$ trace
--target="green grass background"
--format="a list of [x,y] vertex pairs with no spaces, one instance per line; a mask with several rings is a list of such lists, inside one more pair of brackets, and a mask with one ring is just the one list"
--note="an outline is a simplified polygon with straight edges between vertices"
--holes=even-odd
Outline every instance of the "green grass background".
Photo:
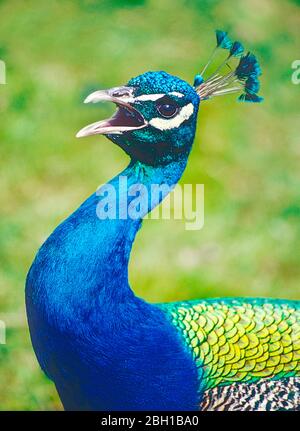
[[60,222],[102,183],[120,171],[128,162],[127,156],[118,148],[101,136],[78,141],[74,135],[82,126],[106,117],[114,109],[110,106],[87,106],[82,104],[83,97],[92,89],[123,85],[131,77],[149,70],[165,70],[191,82],[207,59],[215,43],[214,28],[226,29],[257,54],[263,68],[262,93],[266,101],[259,105],[236,103],[235,96],[214,99],[201,105],[196,141],[182,183],[205,183],[205,227],[200,231],[186,231],[184,221],[147,220],[136,241],[130,265],[130,280],[137,294],[151,301],[167,301],[210,296],[262,296],[300,299],[300,236],[299,105],[300,85],[293,85],[291,63],[300,56],[299,32],[300,26],[299,1],[261,0],[230,1],[204,0],[48,1],[2,1],[0,5],[0,57],[7,64],[7,85],[0,85],[0,160],[1,166],[0,189],[0,318],[7,324],[7,345],[0,345],[0,409],[62,409],[53,385],[40,371],[30,344],[24,306],[24,283],[27,271],[40,244]]

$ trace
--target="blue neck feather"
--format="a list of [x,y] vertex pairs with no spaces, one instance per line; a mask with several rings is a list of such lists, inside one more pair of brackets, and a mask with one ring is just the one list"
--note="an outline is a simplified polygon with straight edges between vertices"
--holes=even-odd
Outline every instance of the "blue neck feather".
[[[69,309],[72,313],[84,306],[91,307],[90,296],[105,301],[109,298],[114,301],[119,301],[133,295],[128,283],[128,265],[130,253],[135,236],[141,225],[142,217],[166,196],[160,195],[159,200],[150,202],[152,184],[166,184],[171,187],[177,183],[186,165],[186,160],[162,167],[153,167],[144,165],[138,162],[131,162],[127,168],[108,183],[114,188],[116,201],[117,217],[113,219],[99,220],[96,213],[100,200],[99,193],[93,194],[64,222],[56,229],[43,246],[36,259],[45,259],[39,263],[48,266],[55,264],[55,271],[49,271],[45,285],[50,297],[54,293],[54,306],[64,299],[70,300],[70,307],[74,306],[73,310]],[[140,217],[135,220],[131,218],[123,219],[118,218],[120,202],[127,202],[128,207],[135,197],[128,195],[128,188],[135,184],[141,184],[147,188],[149,200],[144,199],[147,209],[140,213]],[[127,188],[119,189],[125,177]],[[49,259],[49,254],[54,260]],[[63,312],[65,317],[65,308]]]
[[[54,381],[66,409],[174,409],[188,410],[197,408],[197,370],[190,353],[184,346],[175,329],[163,311],[157,306],[149,304],[134,295],[128,284],[128,264],[131,248],[144,213],[137,218],[99,220],[96,213],[100,198],[94,193],[64,222],[58,226],[39,251],[28,275],[26,289],[26,303],[33,345],[42,368]],[[151,167],[132,161],[124,171],[109,182],[116,190],[117,207],[132,184],[141,183],[150,192],[152,183],[175,185],[184,171],[186,163],[186,159],[161,167]],[[127,190],[120,190],[120,177],[127,177]],[[164,196],[160,196],[156,202],[149,203],[145,212],[157,205]],[[128,197],[128,206],[133,198]]]

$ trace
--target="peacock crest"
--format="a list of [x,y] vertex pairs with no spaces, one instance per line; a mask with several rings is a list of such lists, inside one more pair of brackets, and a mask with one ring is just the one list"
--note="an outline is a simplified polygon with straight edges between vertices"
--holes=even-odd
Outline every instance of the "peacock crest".
[[[216,45],[208,61],[200,74],[197,74],[194,80],[194,87],[201,100],[206,100],[216,96],[221,96],[237,92],[241,93],[237,100],[248,102],[260,102],[264,99],[257,94],[260,88],[259,77],[262,73],[258,62],[255,56],[251,52],[244,53],[244,48],[241,42],[237,41],[232,41],[228,36],[227,32],[216,29]],[[216,54],[224,49],[226,52],[225,58],[211,75],[204,79],[204,75],[215,58]],[[233,61],[235,61],[235,65],[232,66]]]

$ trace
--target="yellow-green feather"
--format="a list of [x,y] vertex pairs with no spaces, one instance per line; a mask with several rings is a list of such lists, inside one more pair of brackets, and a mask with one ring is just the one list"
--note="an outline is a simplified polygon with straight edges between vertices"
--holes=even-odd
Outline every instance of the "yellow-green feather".
[[238,382],[247,382],[252,383],[262,378],[280,378],[300,375],[300,309],[299,302],[268,300],[226,299],[224,300],[205,300],[197,302],[170,304],[166,309],[171,315],[173,324],[177,327],[192,352],[201,377],[203,391],[220,385],[226,385]]

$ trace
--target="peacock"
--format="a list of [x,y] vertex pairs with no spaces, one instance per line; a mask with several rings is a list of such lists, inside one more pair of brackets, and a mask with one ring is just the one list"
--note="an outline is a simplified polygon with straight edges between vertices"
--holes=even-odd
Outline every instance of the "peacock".
[[[118,108],[111,118],[88,125],[77,132],[77,137],[104,135],[128,154],[131,160],[126,168],[81,204],[78,209],[59,225],[40,248],[28,273],[26,284],[26,306],[32,344],[41,368],[54,383],[65,410],[168,410],[179,411],[204,410],[300,410],[300,302],[279,299],[237,298],[217,298],[158,304],[148,303],[134,294],[128,282],[128,265],[133,242],[145,216],[159,204],[175,186],[184,172],[194,139],[199,105],[203,101],[236,92],[240,101],[262,102],[259,92],[260,66],[254,54],[245,51],[241,42],[231,40],[225,31],[217,30],[215,48],[208,63],[192,84],[163,71],[145,73],[129,80],[127,85],[93,92],[85,99],[85,103],[111,101]],[[216,60],[216,53],[226,56],[213,73],[204,78]],[[152,184],[166,185],[155,198],[150,199]],[[109,216],[102,217],[105,207]]]

